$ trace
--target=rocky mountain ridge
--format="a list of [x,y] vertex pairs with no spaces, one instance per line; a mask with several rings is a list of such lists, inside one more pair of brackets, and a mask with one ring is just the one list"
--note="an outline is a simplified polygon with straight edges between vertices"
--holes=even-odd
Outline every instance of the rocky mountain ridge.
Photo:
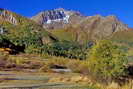
[[[45,11],[41,12],[35,16],[31,18],[33,20],[44,27],[50,31],[51,29],[54,30],[60,30],[58,29],[64,30],[64,33],[59,33],[61,34],[65,34],[66,32],[65,28],[66,30],[67,28],[67,32],[70,32],[68,37],[69,37],[71,33],[71,38],[72,36],[74,37],[73,39],[79,42],[81,42],[81,40],[92,40],[106,38],[110,36],[114,33],[120,31],[124,31],[129,29],[127,25],[121,22],[117,17],[113,15],[107,16],[96,15],[92,16],[85,16],[80,13],[75,11],[71,11],[63,9],[55,9],[53,10]],[[58,33],[57,35],[59,35]]]
[[[129,29],[127,25],[123,24],[116,16],[106,16],[106,17],[98,15],[92,16],[85,16],[78,12],[70,10],[66,10],[62,8],[58,8],[60,9],[49,10],[41,12],[35,16],[34,16],[30,19],[27,18],[16,14],[10,11],[2,9],[0,9],[0,23],[3,21],[9,22],[11,24],[21,27],[29,27],[27,28],[32,29],[36,32],[41,29],[42,30],[43,30],[47,29],[49,32],[53,34],[53,32],[50,31],[55,30],[57,30],[56,33],[58,33],[58,30],[63,30],[58,34],[54,34],[56,36],[59,38],[62,38],[62,36],[60,35],[64,34],[65,38],[73,37],[71,39],[74,41],[79,41],[77,42],[83,43],[83,41],[94,40],[98,39],[107,38],[111,36],[113,34],[119,31],[124,31]],[[1,33],[3,33],[3,29],[1,27]],[[67,32],[70,35],[66,35]],[[44,27],[45,29],[43,29]]]
[[[40,24],[43,25],[44,28],[51,29],[61,29],[71,24],[73,25],[77,24],[75,25],[80,25],[86,23],[84,22],[88,21],[95,24],[96,23],[98,23],[99,19],[101,23],[98,24],[105,24],[105,28],[106,26],[110,26],[109,28],[111,27],[113,32],[114,29],[116,31],[120,29],[120,30],[123,29],[127,29],[128,27],[120,21],[119,21],[117,17],[113,16],[108,16],[104,17],[99,15],[93,16],[85,16],[83,15],[79,12],[66,10],[62,8],[58,8],[60,9],[49,10],[47,11],[43,11],[38,14],[37,15],[32,17],[31,19]],[[90,24],[88,23],[88,25],[92,25]],[[106,23],[107,21],[108,23],[108,24]],[[104,27],[103,29],[105,29]]]
[[2,9],[1,7],[0,9],[0,20],[4,20],[9,22],[15,25],[17,25],[17,23],[18,23],[16,19],[10,11]]

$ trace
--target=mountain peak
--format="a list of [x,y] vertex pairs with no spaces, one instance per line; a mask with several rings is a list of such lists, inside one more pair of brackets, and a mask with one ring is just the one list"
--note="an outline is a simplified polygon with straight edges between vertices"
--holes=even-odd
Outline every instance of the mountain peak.
[[[70,10],[66,10],[63,8],[58,8],[56,9],[43,11],[38,14],[37,15],[32,17],[31,19],[38,23],[42,25],[44,25],[45,29],[46,28],[50,26],[46,26],[49,25],[51,26],[52,23],[52,25],[55,24],[56,26],[57,27],[53,26],[56,28],[60,28],[61,27],[65,25],[63,24],[69,24],[70,22],[71,17],[73,16],[77,17],[78,15],[79,17],[82,16],[79,12],[74,11]],[[62,25],[62,26],[58,26],[61,25]]]
[[[108,36],[114,32],[125,30],[129,29],[128,28],[127,25],[124,24],[120,21],[119,20],[116,16],[112,15],[106,16],[97,15],[93,16],[84,16],[79,12],[74,11],[70,10],[66,10],[63,8],[57,8],[57,9],[45,11],[42,12],[33,17],[32,16],[32,20],[33,20],[38,23],[42,25],[44,28],[51,29],[62,29],[66,28],[71,25],[74,26],[74,25],[77,26],[81,27],[82,30],[86,29],[86,30],[90,31],[90,34],[92,34],[91,32],[95,33],[95,35],[97,35],[101,32],[102,33],[106,34],[106,36]],[[95,32],[92,31],[96,30],[95,31]]]

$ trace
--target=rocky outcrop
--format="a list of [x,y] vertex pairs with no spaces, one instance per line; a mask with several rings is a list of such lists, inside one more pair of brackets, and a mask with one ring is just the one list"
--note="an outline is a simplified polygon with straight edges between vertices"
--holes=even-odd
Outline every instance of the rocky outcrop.
[[[97,38],[101,39],[109,36],[118,31],[121,31],[128,30],[128,29],[127,25],[124,24],[118,20],[115,16],[111,16],[103,17],[99,15],[95,15],[97,16],[92,16],[86,17],[86,20],[85,20],[81,23],[78,25],[78,27],[80,30],[81,31],[88,35],[87,39],[97,39]],[[80,39],[82,38],[77,38]]]
[[17,25],[17,20],[16,19],[11,12],[3,9],[0,9],[0,20],[3,20],[15,25]]
[[5,27],[0,26],[0,34],[5,34],[7,31],[7,29],[3,28]]

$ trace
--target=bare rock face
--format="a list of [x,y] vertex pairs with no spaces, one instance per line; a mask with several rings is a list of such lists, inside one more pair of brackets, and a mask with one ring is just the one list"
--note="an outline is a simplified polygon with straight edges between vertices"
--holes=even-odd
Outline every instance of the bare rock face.
[[5,10],[0,8],[0,20],[3,20],[15,25],[17,25],[17,21],[10,11]]
[[34,15],[31,19],[40,24],[43,25],[44,28],[51,29],[58,29],[63,28],[68,24],[69,24],[71,17],[73,16],[78,17],[76,16],[80,16],[82,15],[78,12],[64,10],[63,8],[59,8],[59,9],[50,10],[41,12],[35,16]]
[[[121,31],[128,30],[128,29],[127,25],[124,24],[118,20],[115,16],[111,16],[103,17],[99,15],[95,15],[97,16],[92,16],[86,17],[86,21],[85,19],[81,24],[79,24],[80,31],[84,32],[84,33],[88,34],[87,40],[88,39],[97,39],[97,38],[101,39],[109,36],[118,31]],[[80,37],[79,39],[81,39]]]

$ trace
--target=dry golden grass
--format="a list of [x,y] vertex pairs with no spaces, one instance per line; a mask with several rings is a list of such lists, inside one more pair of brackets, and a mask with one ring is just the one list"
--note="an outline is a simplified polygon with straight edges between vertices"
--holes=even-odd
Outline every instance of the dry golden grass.
[[72,70],[72,72],[77,73],[88,73],[89,72],[88,65],[88,61],[84,60],[71,59],[62,57],[56,57],[52,56],[50,59],[50,56],[48,60],[44,62],[44,65],[40,70],[45,72],[49,70],[51,66],[56,65],[65,67]]
[[[42,71],[39,73],[49,73],[48,75],[52,74],[51,75],[51,80],[50,78],[49,82],[60,82],[67,83],[65,82],[78,83],[83,83],[87,85],[93,84],[97,86],[98,87],[100,87],[96,89],[133,89],[133,80],[128,83],[124,85],[120,86],[116,83],[112,83],[107,86],[100,84],[95,84],[92,79],[88,76],[90,75],[82,75],[85,73],[87,74],[89,72],[88,65],[88,61],[82,60],[78,60],[65,58],[61,57],[47,56],[47,61],[44,56],[44,58],[39,57],[34,55],[35,56],[29,55],[13,55],[15,56],[9,55],[5,55],[7,56],[2,56],[4,57],[3,60],[5,60],[9,62],[9,61],[18,65],[22,65],[28,63],[32,63],[31,66],[35,64],[39,64],[41,65],[40,68],[37,69]],[[62,73],[64,74],[57,73],[53,73],[53,71],[51,71],[50,66],[52,66],[53,65],[57,65],[64,66],[72,70],[73,73]],[[75,74],[76,72],[77,74],[77,75]],[[1,55],[0,57],[2,57]]]
[[94,85],[100,88],[98,89],[133,89],[133,80],[131,81],[130,82],[120,86],[118,83],[113,82],[108,85],[96,84]]

